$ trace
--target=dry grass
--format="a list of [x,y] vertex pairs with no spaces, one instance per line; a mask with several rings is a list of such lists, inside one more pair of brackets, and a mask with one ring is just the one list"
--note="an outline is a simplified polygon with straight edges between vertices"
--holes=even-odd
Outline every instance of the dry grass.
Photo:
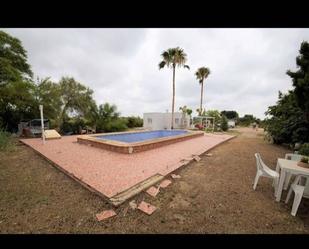
[[307,201],[302,201],[297,217],[290,216],[291,204],[278,203],[274,201],[273,190],[270,179],[261,179],[255,192],[252,188],[252,184],[256,171],[254,157],[254,152],[260,152],[264,160],[270,167],[275,168],[277,158],[290,151],[282,147],[265,143],[262,138],[252,131],[243,128],[239,136],[212,150],[213,157],[202,156],[202,161],[192,163],[176,172],[182,178],[173,180],[172,184],[165,189],[161,189],[157,197],[153,198],[143,193],[134,198],[139,202],[144,200],[154,205],[158,208],[151,216],[146,215],[137,210],[127,209],[128,202],[115,209],[118,215],[108,220],[99,222],[95,218],[95,214],[112,207],[101,199],[84,188],[53,167],[43,159],[26,146],[18,146],[16,152],[9,152],[1,153],[0,168],[0,233],[7,233],[308,233],[309,215]]

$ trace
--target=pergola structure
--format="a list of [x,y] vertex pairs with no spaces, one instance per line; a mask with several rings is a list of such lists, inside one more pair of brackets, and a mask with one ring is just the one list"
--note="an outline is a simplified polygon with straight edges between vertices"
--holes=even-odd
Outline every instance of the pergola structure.
[[212,128],[212,131],[214,131],[215,123],[215,117],[203,116],[198,116],[194,118],[199,120],[201,125],[202,125],[206,128]]

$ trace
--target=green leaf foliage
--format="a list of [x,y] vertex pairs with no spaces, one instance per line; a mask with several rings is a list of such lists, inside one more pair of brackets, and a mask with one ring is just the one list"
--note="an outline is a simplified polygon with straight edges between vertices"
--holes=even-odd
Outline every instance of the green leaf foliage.
[[11,133],[4,131],[0,129],[0,151],[11,151],[15,149],[15,144],[11,135]]
[[142,127],[143,125],[143,119],[139,117],[131,116],[129,117],[124,117],[124,119],[128,128]]
[[223,131],[227,131],[228,129],[228,120],[226,116],[222,115],[221,119],[221,123],[220,126],[222,130]]
[[305,143],[300,147],[299,152],[300,155],[309,156],[309,143]]
[[127,129],[126,120],[122,119],[119,118],[120,114],[121,113],[117,112],[117,107],[114,105],[110,105],[109,103],[105,103],[105,104],[99,106],[98,111],[96,125],[97,123],[97,132],[105,132],[122,131]]
[[4,85],[9,83],[22,80],[28,80],[32,78],[33,74],[30,66],[27,62],[27,54],[21,43],[20,39],[15,38],[4,32],[0,30],[0,85]]
[[239,117],[238,113],[235,111],[227,111],[225,110],[221,112],[221,116],[222,115],[226,116],[227,119],[233,119],[237,120]]
[[270,106],[266,112],[267,118],[265,122],[265,129],[272,137],[275,143],[286,143],[291,144],[299,142],[300,143],[304,143],[309,142],[309,46],[308,42],[302,42],[301,47],[299,51],[300,55],[296,59],[298,70],[294,72],[288,70],[287,73],[292,79],[293,89],[284,94],[279,92],[278,100],[275,106]]

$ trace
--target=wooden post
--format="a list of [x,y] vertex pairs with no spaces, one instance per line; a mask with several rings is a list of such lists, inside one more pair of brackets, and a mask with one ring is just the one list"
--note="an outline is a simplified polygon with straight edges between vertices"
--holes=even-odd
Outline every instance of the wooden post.
[[41,124],[42,134],[43,144],[45,144],[44,128],[44,124],[43,113],[43,105],[39,105],[41,120]]

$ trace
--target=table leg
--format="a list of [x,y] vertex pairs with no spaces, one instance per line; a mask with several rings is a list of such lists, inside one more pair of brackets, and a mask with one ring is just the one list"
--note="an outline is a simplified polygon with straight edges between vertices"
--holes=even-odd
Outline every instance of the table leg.
[[[280,173],[279,170],[280,172],[280,167],[278,162],[277,160],[276,171],[279,175]],[[274,185],[276,184],[276,183],[274,178],[272,186],[274,187],[278,187]],[[278,185],[278,182],[277,183]],[[276,193],[275,194],[276,196]]]
[[280,170],[280,167],[278,162],[277,160],[276,171],[278,174]]
[[280,202],[282,191],[285,178],[286,174],[285,170],[281,169],[280,177],[279,179],[279,183],[277,188],[276,199],[277,202]]
[[290,173],[286,173],[286,177],[285,182],[283,188],[285,190],[287,190],[289,185],[290,179],[291,181],[292,174]]

